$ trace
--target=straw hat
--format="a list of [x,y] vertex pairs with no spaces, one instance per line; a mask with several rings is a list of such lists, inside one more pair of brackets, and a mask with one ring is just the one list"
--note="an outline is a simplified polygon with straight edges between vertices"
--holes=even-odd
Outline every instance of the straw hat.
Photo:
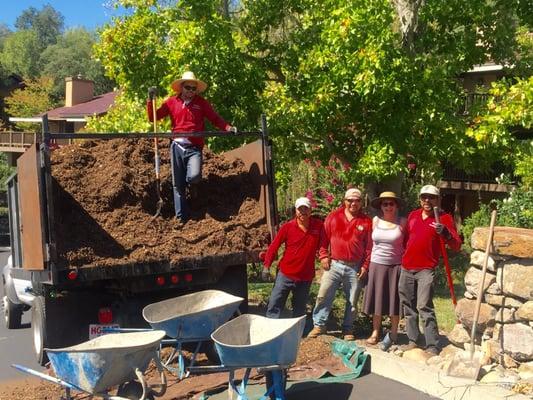
[[196,93],[201,93],[205,91],[207,87],[206,83],[196,78],[193,72],[189,71],[183,73],[182,78],[176,80],[172,82],[171,87],[177,95],[181,94],[182,88],[182,84],[185,82],[195,82],[197,86],[197,90]]
[[404,201],[400,198],[396,196],[395,192],[389,191],[385,191],[380,194],[379,197],[373,199],[370,204],[373,208],[380,209],[382,200],[389,199],[395,200],[398,205],[398,207],[402,207],[404,205]]

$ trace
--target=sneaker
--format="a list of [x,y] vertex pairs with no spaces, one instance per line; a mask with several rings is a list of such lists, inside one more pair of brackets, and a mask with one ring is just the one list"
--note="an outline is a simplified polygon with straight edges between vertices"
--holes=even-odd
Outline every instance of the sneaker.
[[440,352],[438,348],[434,346],[433,346],[426,348],[426,350],[425,351],[433,356],[435,356],[439,355]]
[[417,342],[409,341],[410,342],[406,345],[403,345],[401,348],[401,350],[405,352],[405,351],[412,350],[418,347],[416,343]]
[[354,336],[353,332],[349,331],[344,331],[342,332],[343,340],[348,341],[353,341],[355,340],[355,336]]
[[324,326],[314,326],[307,336],[309,338],[315,338],[326,333],[326,327]]
[[396,341],[392,339],[390,333],[387,333],[379,345],[381,350],[386,352],[387,351],[388,351],[393,344],[395,344]]

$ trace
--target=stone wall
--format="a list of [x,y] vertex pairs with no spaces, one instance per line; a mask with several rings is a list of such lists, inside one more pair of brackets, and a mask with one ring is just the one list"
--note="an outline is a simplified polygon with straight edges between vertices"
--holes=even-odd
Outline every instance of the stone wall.
[[[515,369],[520,373],[520,368],[531,370],[533,358],[533,230],[507,227],[496,227],[488,261],[487,273],[484,284],[484,290],[477,330],[476,344],[481,345],[488,361],[500,364],[505,367]],[[482,270],[488,233],[488,228],[476,228],[472,236],[472,244],[471,265],[465,276],[465,296],[457,303],[456,314],[461,323],[455,326],[448,338],[456,346],[462,347],[468,343],[472,327],[476,300],[478,296],[479,284],[482,277]]]

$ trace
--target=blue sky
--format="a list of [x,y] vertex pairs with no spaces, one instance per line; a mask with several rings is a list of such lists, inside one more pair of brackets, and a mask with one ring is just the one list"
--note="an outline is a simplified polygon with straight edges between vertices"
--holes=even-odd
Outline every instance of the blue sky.
[[112,3],[108,0],[10,0],[0,0],[0,23],[5,23],[10,29],[14,30],[14,24],[18,16],[29,7],[33,7],[39,10],[46,4],[50,4],[51,6],[62,14],[64,18],[65,28],[69,28],[83,26],[91,30],[111,20],[112,15],[119,15],[120,12],[105,4]]

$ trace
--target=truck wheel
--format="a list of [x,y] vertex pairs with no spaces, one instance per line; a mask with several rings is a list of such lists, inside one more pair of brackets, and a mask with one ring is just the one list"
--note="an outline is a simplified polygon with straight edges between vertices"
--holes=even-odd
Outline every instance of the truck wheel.
[[7,329],[19,329],[21,326],[21,321],[23,309],[23,306],[18,304],[13,303],[6,295],[3,298],[4,317],[5,321],[5,325]]
[[242,313],[247,313],[248,309],[248,289],[247,266],[246,264],[242,265],[236,265],[227,267],[224,274],[215,286],[215,289],[221,290],[236,296],[244,298],[244,300],[239,307],[239,311]]
[[48,358],[44,350],[45,347],[48,347],[48,341],[46,325],[46,317],[45,300],[43,296],[36,296],[33,301],[32,308],[32,314],[31,323],[33,339],[34,351],[38,363],[43,366],[48,362]]

